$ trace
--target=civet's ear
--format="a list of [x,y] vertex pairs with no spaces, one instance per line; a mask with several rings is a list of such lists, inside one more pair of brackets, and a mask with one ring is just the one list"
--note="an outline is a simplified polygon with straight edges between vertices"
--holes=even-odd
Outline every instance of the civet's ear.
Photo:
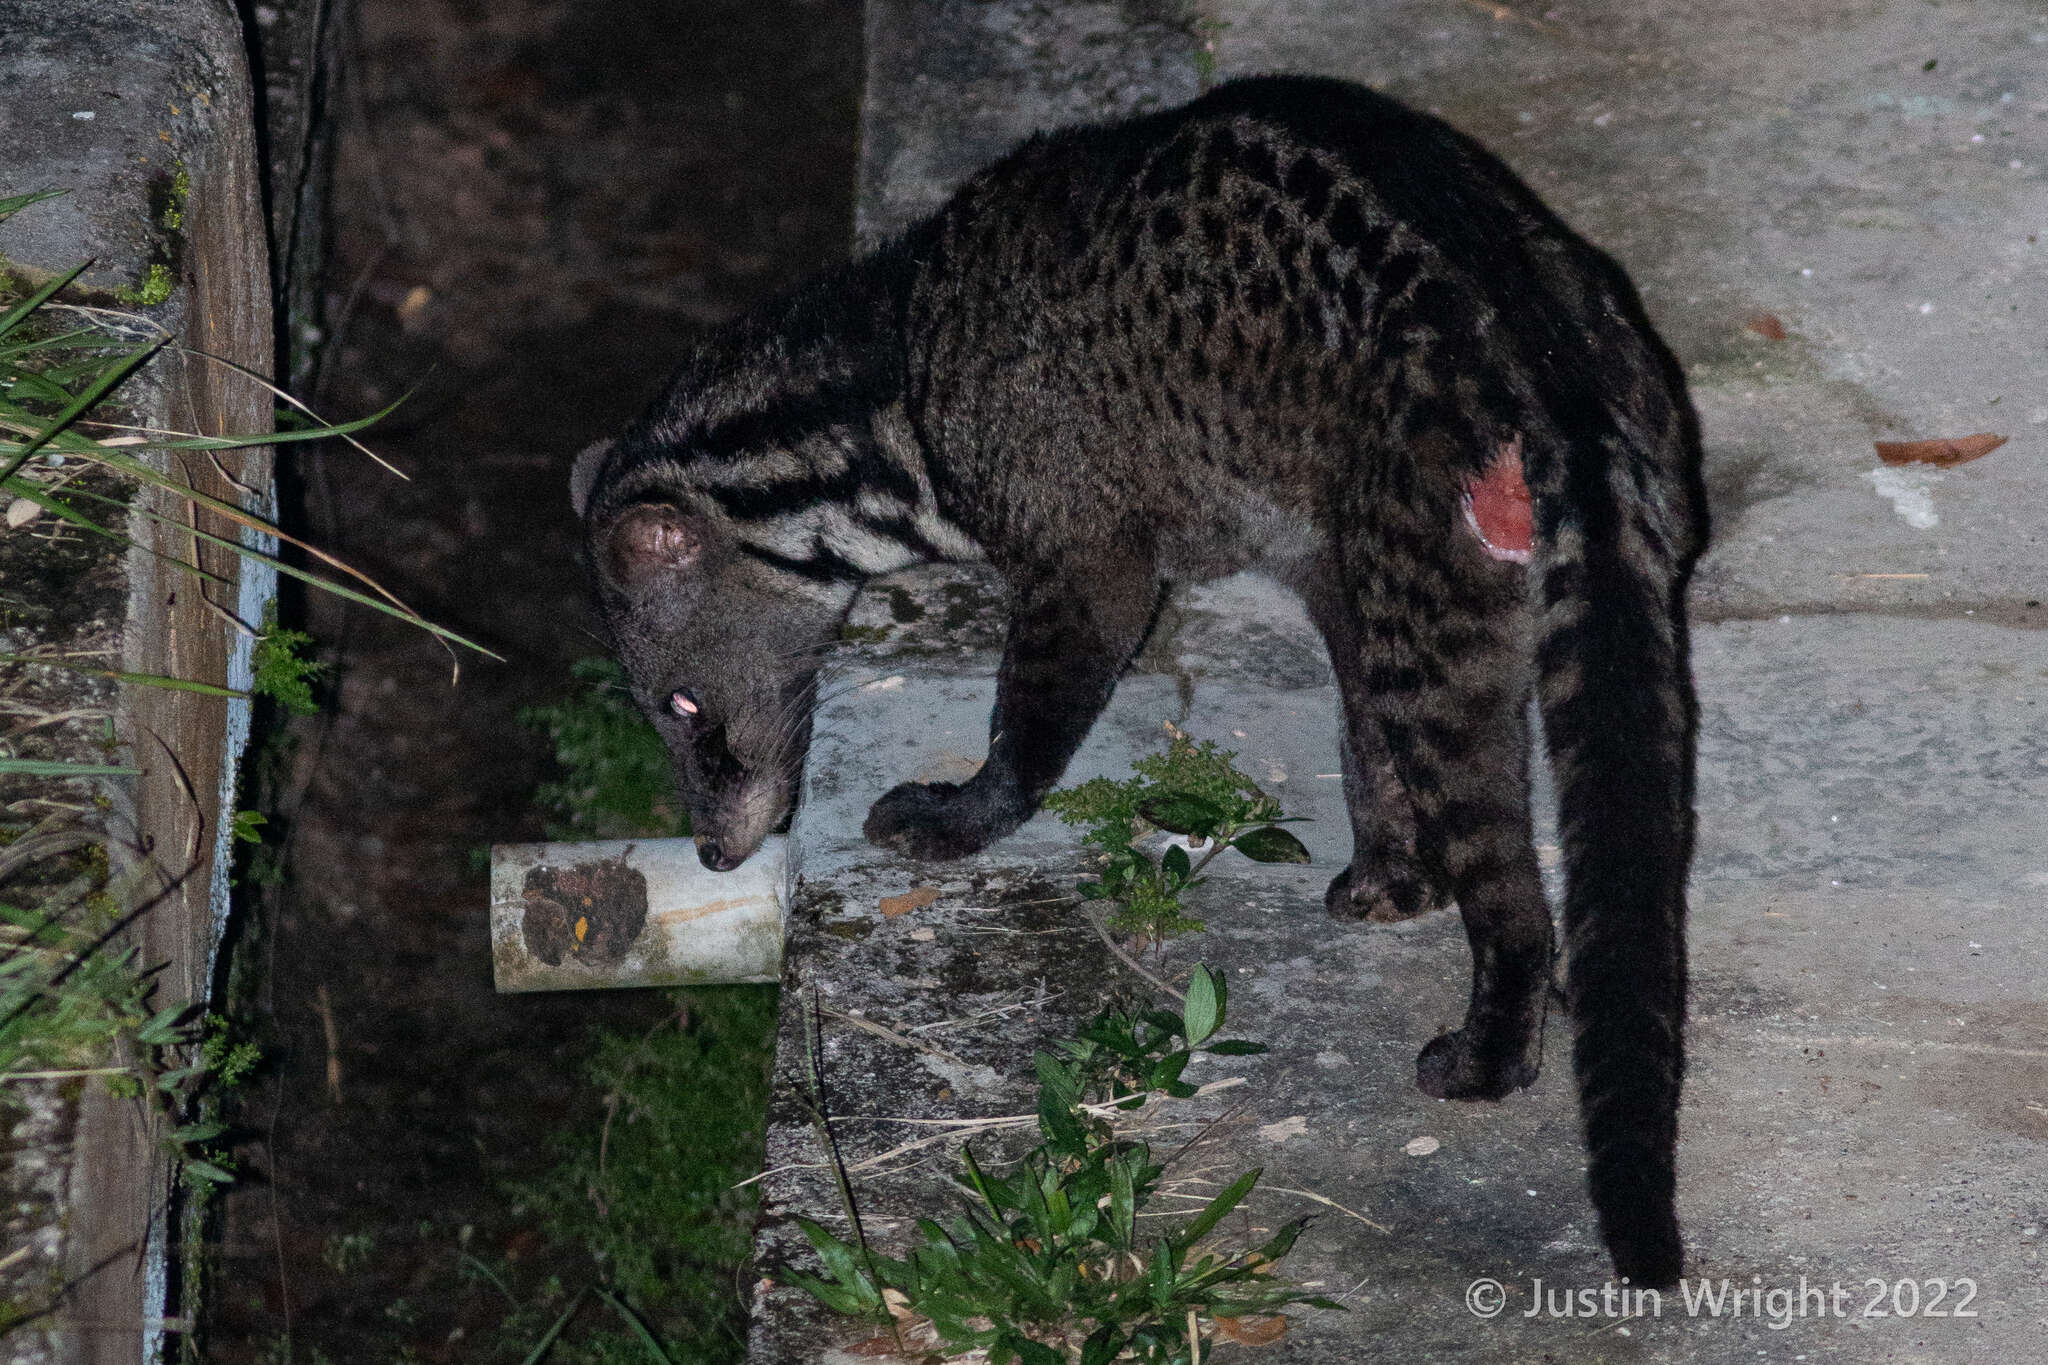
[[669,504],[636,504],[622,512],[598,533],[598,560],[614,583],[635,592],[666,576],[692,571],[702,559],[706,544],[703,522]]
[[573,506],[579,518],[587,515],[590,498],[599,474],[614,445],[613,439],[603,439],[587,446],[576,456],[571,475],[570,488]]

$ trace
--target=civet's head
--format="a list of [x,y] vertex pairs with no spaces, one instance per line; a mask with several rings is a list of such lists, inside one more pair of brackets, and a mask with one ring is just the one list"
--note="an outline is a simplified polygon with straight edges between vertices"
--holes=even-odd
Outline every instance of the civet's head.
[[843,604],[791,591],[786,576],[742,549],[718,506],[675,486],[626,492],[606,485],[608,444],[580,455],[572,485],[602,615],[631,681],[634,697],[668,745],[702,862],[715,871],[738,868],[784,820],[793,806],[809,738],[819,663],[843,613]]

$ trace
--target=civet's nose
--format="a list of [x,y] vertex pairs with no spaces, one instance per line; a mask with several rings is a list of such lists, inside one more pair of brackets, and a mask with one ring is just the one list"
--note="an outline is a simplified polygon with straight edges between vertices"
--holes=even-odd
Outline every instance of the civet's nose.
[[705,836],[698,836],[696,842],[701,862],[708,869],[719,872],[730,871],[740,866],[745,860],[744,856],[730,856],[716,839]]

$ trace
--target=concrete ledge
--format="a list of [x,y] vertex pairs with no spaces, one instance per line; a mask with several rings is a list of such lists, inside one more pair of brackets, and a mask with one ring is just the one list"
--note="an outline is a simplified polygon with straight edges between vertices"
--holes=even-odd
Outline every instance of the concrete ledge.
[[[2046,874],[2031,844],[2048,751],[2025,697],[2048,666],[2044,636],[1966,621],[1920,623],[1906,641],[1881,617],[1706,625],[1695,638],[1703,710],[1693,928],[1692,1058],[1680,1161],[1692,1285],[1847,1285],[1860,1311],[1867,1279],[1971,1281],[1978,1317],[1952,1322],[1812,1312],[1782,1328],[1764,1311],[1689,1311],[1676,1293],[1651,1320],[1551,1315],[1532,1286],[1598,1292],[1610,1273],[1586,1197],[1566,1023],[1555,1019],[1538,1083],[1495,1106],[1431,1101],[1413,1086],[1415,1053],[1462,1014],[1470,961],[1461,923],[1447,912],[1392,927],[1333,922],[1321,910],[1321,888],[1350,851],[1334,757],[1335,687],[1239,673],[1228,655],[1184,649],[1184,676],[1128,676],[1069,777],[1125,773],[1167,720],[1224,743],[1285,803],[1315,861],[1300,869],[1219,862],[1190,906],[1209,926],[1148,965],[1170,977],[1199,960],[1230,976],[1233,1033],[1270,1044],[1271,1053],[1191,1068],[1193,1082],[1243,1075],[1229,1120],[1204,1140],[1199,1175],[1265,1168],[1264,1187],[1231,1227],[1248,1236],[1306,1211],[1319,1217],[1283,1271],[1348,1303],[1349,1314],[1305,1313],[1278,1351],[1285,1360],[1747,1361],[1764,1352],[1850,1362],[2024,1355],[2047,1303],[2033,1190],[2044,1128],[2047,943],[2028,914]],[[937,772],[977,754],[992,690],[988,656],[903,665],[824,709],[799,832],[810,881],[792,927],[759,1250],[763,1275],[811,1262],[793,1213],[848,1233],[808,1098],[821,1086],[870,1236],[892,1250],[910,1239],[909,1219],[948,1208],[955,1141],[898,1151],[930,1130],[910,1121],[1029,1112],[1031,1049],[1069,1031],[1118,989],[1145,993],[1080,921],[1070,888],[1086,863],[1072,831],[1043,815],[983,856],[957,866],[909,863],[863,845],[857,833],[866,804],[902,777]],[[757,1298],[756,1359],[831,1360],[872,1334],[765,1280]],[[1298,621],[1279,594],[1226,608],[1291,638]],[[1467,1311],[1465,1286],[1486,1275],[1505,1287],[1498,1321]],[[938,896],[895,915],[881,901],[923,886]],[[977,1137],[977,1156],[1000,1161],[1004,1143]]]
[[[272,363],[269,260],[260,205],[251,94],[240,25],[226,0],[0,0],[0,32],[7,34],[0,126],[9,129],[0,190],[68,189],[0,226],[0,255],[10,276],[29,281],[95,259],[83,282],[89,302],[130,307],[192,348],[266,374]],[[122,884],[133,887],[138,915],[130,932],[144,963],[162,963],[158,1001],[205,1001],[226,909],[229,835],[236,767],[249,723],[248,704],[140,686],[123,690],[113,709],[126,752],[144,776],[110,786],[106,829]],[[154,1125],[93,1086],[79,1094],[60,1264],[70,1292],[39,1345],[20,1333],[17,1359],[124,1363],[158,1358],[166,1318],[176,1316],[174,1193]],[[248,687],[250,640],[221,617],[257,624],[274,585],[236,556],[134,515],[125,605],[108,624],[122,669]],[[122,390],[121,401],[138,425],[210,434],[269,431],[273,400],[261,386],[214,362],[166,351]],[[267,513],[272,510],[270,454],[261,451],[160,458],[159,466],[199,491]],[[234,586],[207,587],[148,553],[153,549],[197,562]],[[172,518],[188,515],[180,499],[145,491],[136,500]],[[241,528],[207,516],[200,529],[237,539]]]

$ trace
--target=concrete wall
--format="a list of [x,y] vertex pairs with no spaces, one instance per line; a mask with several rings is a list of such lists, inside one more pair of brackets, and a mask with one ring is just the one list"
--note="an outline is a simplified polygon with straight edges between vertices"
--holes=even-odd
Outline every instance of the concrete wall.
[[[112,290],[144,288],[152,264],[170,269],[174,288],[160,304],[130,308],[195,350],[267,374],[273,358],[269,254],[261,203],[252,95],[240,23],[227,0],[0,0],[0,194],[50,188],[69,191],[0,225],[0,252],[14,276],[34,280],[92,258],[84,297],[109,303]],[[145,964],[160,964],[156,1002],[205,1001],[227,908],[229,848],[238,759],[249,729],[248,703],[150,687],[124,687],[112,703],[124,757],[142,776],[109,784],[102,824],[120,888],[135,912],[125,933]],[[44,1131],[41,1142],[69,1145],[68,1207],[59,1211],[57,1231],[30,1243],[68,1286],[55,1313],[9,1340],[16,1359],[115,1363],[157,1359],[181,1309],[175,1298],[180,1205],[154,1116],[90,1083],[74,1092],[70,1131]],[[275,586],[269,573],[137,513],[130,519],[125,601],[109,622],[121,669],[248,687],[252,640],[229,619],[254,626]],[[269,431],[273,400],[262,386],[214,361],[167,349],[120,393],[137,425],[208,434]],[[274,505],[270,453],[160,455],[160,467],[199,491],[268,514]],[[188,503],[147,492],[137,502],[173,519],[191,516]],[[157,555],[196,560],[227,585],[207,585]],[[200,513],[198,528],[233,539],[244,533],[223,519]],[[167,215],[171,184],[182,169],[190,189]]]

